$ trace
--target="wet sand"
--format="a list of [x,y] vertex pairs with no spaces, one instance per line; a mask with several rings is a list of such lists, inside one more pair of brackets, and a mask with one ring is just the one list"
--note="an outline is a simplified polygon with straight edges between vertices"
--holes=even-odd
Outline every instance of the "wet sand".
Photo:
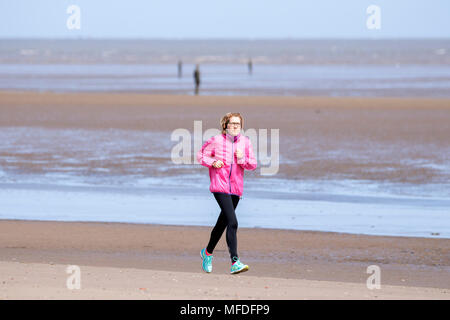
[[[0,92],[0,126],[42,127],[46,128],[119,129],[167,132],[167,143],[158,162],[170,159],[170,148],[176,144],[170,141],[170,133],[177,128],[184,128],[194,133],[194,121],[202,120],[202,130],[219,127],[219,118],[231,110],[241,112],[245,119],[244,129],[272,129],[280,129],[280,152],[282,164],[276,177],[299,179],[351,179],[372,181],[378,183],[386,182],[419,184],[430,183],[448,183],[450,176],[448,157],[450,146],[448,139],[450,135],[450,99],[408,98],[332,98],[324,97],[204,96],[179,96],[121,93],[59,93],[9,92]],[[119,165],[118,172],[124,169]],[[33,166],[39,166],[39,160]]]
[[[229,275],[229,261],[224,238],[215,251],[214,274],[206,275],[200,269],[199,251],[206,243],[211,229],[206,227],[167,226],[103,223],[78,223],[19,221],[0,221],[0,298],[190,298],[271,298],[292,299],[315,298],[449,298],[450,280],[450,239],[439,239],[369,236],[329,233],[267,229],[240,229],[238,234],[240,254],[244,262],[250,265],[250,271],[234,278]],[[203,130],[218,127],[220,117],[227,111],[239,111],[246,117],[246,128],[279,128],[285,144],[280,146],[281,153],[295,162],[280,167],[280,176],[307,179],[344,175],[353,178],[417,183],[420,188],[422,183],[448,181],[448,174],[432,168],[409,166],[404,160],[425,159],[448,165],[450,104],[448,99],[267,97],[166,96],[162,95],[85,93],[65,94],[26,92],[0,92],[0,127],[24,127],[150,130],[169,132],[177,128],[193,129],[194,120],[203,120]],[[66,265],[79,265],[83,275],[83,289],[77,293],[65,289]],[[368,290],[365,284],[369,275],[365,272],[370,264],[381,267],[381,290]],[[334,159],[323,153],[335,149],[344,154],[357,154],[360,149],[370,161],[351,161],[345,158]],[[24,154],[23,166],[27,166],[32,155]],[[299,165],[298,158],[305,160]]]
[[[233,276],[229,274],[229,260],[224,237],[220,241],[214,253],[213,274],[205,274],[201,269],[200,249],[206,245],[211,228],[136,224],[56,222],[1,220],[0,225],[0,299],[70,299],[74,298],[163,299],[389,299],[450,299],[450,239],[438,239],[371,236],[333,233],[264,229],[239,229],[238,236],[240,258],[251,267],[248,272]],[[82,275],[82,289],[78,291],[66,289],[66,268],[70,265],[79,265]],[[381,273],[381,289],[370,290],[365,286],[369,275],[366,268],[371,265],[379,265]]]
[[[373,134],[386,139],[395,137],[413,140],[422,133],[425,140],[432,139],[435,143],[444,144],[450,129],[444,125],[450,116],[450,99],[438,98],[393,98],[311,97],[255,96],[200,96],[121,93],[63,93],[16,91],[0,91],[0,126],[33,126],[96,128],[115,128],[139,130],[172,130],[192,125],[194,120],[203,120],[203,128],[218,128],[220,117],[227,112],[241,112],[246,119],[245,128],[282,128],[284,132],[300,136],[304,133],[327,132],[340,135],[349,134]],[[354,125],[350,128],[346,128],[350,124]]]

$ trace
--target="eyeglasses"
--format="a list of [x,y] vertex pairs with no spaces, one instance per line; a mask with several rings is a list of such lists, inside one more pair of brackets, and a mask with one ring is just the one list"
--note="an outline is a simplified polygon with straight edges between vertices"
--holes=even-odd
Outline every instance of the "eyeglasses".
[[228,125],[230,128],[231,126],[240,127],[241,125],[241,124],[237,122],[229,122]]

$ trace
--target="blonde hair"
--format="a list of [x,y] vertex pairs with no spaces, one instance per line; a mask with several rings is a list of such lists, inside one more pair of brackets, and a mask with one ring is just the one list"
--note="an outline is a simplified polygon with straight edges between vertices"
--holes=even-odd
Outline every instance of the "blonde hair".
[[222,135],[226,133],[226,129],[231,118],[232,117],[236,117],[240,118],[241,125],[241,129],[243,129],[244,123],[244,121],[240,113],[232,113],[230,112],[221,118],[220,123],[222,131]]

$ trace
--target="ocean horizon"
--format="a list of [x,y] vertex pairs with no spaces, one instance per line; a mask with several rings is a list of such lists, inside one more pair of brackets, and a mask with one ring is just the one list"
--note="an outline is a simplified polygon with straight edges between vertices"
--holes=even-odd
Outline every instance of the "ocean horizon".
[[[199,95],[235,95],[338,96],[371,97],[387,96],[400,97],[450,97],[450,39],[421,40],[417,39],[389,40],[186,40],[140,40],[94,39],[86,40],[0,39],[0,89],[64,92],[134,92],[194,95],[193,70],[199,64],[201,79]],[[177,68],[181,61],[181,70]]]

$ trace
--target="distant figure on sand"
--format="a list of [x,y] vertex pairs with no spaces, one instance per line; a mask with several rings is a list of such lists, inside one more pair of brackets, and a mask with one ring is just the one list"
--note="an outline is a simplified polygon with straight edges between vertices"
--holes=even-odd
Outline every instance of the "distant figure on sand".
[[194,73],[195,88],[195,93],[197,96],[199,92],[200,80],[200,75],[199,66],[197,63]]
[[181,78],[182,76],[182,62],[180,59],[178,62],[178,77]]
[[252,62],[251,57],[248,62],[248,70],[249,74],[252,74]]

